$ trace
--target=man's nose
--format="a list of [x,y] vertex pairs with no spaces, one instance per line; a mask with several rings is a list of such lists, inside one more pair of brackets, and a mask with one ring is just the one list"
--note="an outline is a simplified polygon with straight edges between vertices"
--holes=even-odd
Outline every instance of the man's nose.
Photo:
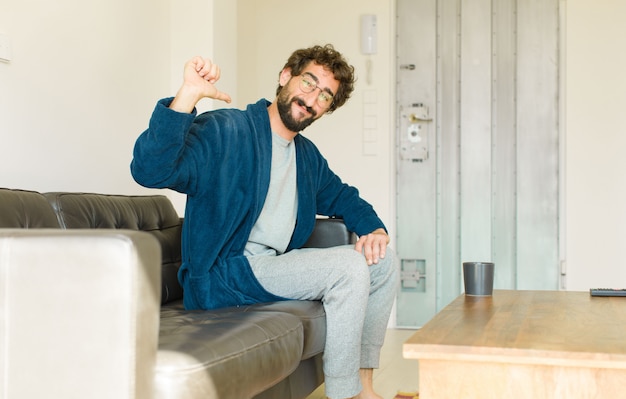
[[321,89],[316,87],[316,88],[312,90],[313,91],[306,93],[305,91],[304,96],[305,102],[307,106],[312,107],[316,104],[317,100],[317,99],[320,94],[318,91],[319,89],[321,92]]

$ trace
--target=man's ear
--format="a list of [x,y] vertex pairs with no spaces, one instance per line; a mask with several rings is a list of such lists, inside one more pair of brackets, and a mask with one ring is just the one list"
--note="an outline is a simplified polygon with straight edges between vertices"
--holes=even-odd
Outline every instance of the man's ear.
[[282,70],[279,76],[279,85],[282,87],[284,87],[291,78],[292,77],[290,68],[286,68]]

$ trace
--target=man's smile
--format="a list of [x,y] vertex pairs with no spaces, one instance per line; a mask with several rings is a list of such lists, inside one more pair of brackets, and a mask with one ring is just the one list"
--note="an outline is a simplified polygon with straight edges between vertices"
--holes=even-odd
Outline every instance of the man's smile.
[[[301,99],[297,97],[294,97],[292,101],[294,103],[300,107],[303,111],[305,111],[314,118],[317,116],[317,112],[311,107],[307,106],[305,102]],[[305,116],[307,115],[302,115]]]

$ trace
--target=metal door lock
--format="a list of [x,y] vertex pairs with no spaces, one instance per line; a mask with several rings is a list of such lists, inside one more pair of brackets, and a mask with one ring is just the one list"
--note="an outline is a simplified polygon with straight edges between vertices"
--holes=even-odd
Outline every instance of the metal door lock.
[[429,122],[433,120],[429,115],[428,108],[421,103],[415,103],[407,107],[406,113],[402,113],[401,128],[405,133],[400,136],[400,153],[401,159],[409,160],[413,162],[422,162],[428,158],[429,142],[428,143],[429,129]]

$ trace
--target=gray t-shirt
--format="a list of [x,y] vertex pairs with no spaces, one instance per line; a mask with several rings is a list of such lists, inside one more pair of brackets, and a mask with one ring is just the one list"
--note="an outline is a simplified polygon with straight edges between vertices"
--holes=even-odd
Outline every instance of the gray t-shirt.
[[272,132],[272,153],[270,182],[268,191],[263,208],[252,230],[244,252],[245,256],[250,257],[261,255],[275,255],[284,253],[290,241],[295,226],[297,214],[297,186],[296,151],[294,143],[283,138]]

